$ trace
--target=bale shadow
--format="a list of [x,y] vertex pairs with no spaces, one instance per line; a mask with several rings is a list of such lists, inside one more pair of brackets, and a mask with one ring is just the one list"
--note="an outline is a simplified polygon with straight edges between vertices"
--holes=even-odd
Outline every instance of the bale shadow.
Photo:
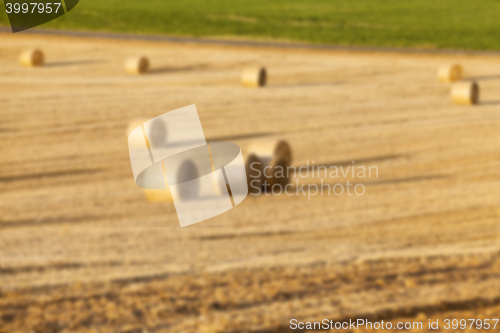
[[45,67],[54,67],[69,66],[84,65],[98,63],[102,63],[105,61],[101,60],[81,60],[77,61],[63,61],[46,63],[44,66]]
[[198,65],[191,66],[177,67],[171,67],[169,66],[150,69],[148,72],[150,74],[161,74],[168,73],[185,72],[209,68],[209,64],[200,64]]
[[500,80],[500,74],[498,75],[490,75],[478,76],[464,79],[466,80],[464,81],[472,81],[493,80]]
[[302,82],[286,84],[270,84],[266,87],[273,88],[294,87],[306,87],[323,86],[340,85],[344,83],[340,81],[334,81],[332,82]]
[[353,165],[353,161],[355,161],[357,165],[367,163],[380,162],[397,159],[403,158],[407,159],[411,156],[404,154],[391,154],[387,155],[383,155],[375,157],[369,158],[361,158],[349,160],[336,161],[328,162],[320,164],[308,165],[296,166],[296,168],[305,167],[310,170],[314,170],[316,168],[320,167],[324,167],[328,168],[334,166],[348,166]]
[[500,100],[495,100],[497,101],[491,101],[479,102],[479,105],[500,105]]
[[207,138],[207,142],[225,141],[240,140],[258,138],[272,136],[278,135],[281,133],[277,132],[260,132],[258,133],[249,134],[233,135],[214,137]]

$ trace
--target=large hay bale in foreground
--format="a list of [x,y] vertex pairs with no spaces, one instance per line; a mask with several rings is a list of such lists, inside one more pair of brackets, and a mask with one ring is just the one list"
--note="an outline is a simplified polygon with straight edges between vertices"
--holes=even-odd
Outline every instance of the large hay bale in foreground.
[[[143,189],[146,198],[148,202],[173,202],[172,194],[169,188],[165,189]],[[143,147],[145,142],[148,147],[150,147],[150,143],[145,136],[141,136],[137,137],[129,138],[128,143],[131,148]],[[126,132],[127,138],[133,130],[147,122],[149,120],[146,118],[135,118],[129,122]],[[154,126],[156,123],[155,121],[153,124],[154,130],[153,133],[153,141],[156,137],[155,135],[157,131],[162,133],[167,130],[163,127],[159,126]],[[162,136],[159,133],[158,136]]]
[[42,66],[44,63],[44,55],[42,51],[38,49],[30,49],[28,50],[24,50],[21,54],[19,60],[19,61],[22,66],[29,67],[33,67]]
[[[167,135],[168,133],[166,125],[162,120],[157,118],[152,121],[149,126],[149,135],[146,142],[149,148],[151,146],[159,148],[165,145],[167,141]],[[127,127],[127,136],[135,129],[140,126],[149,121],[149,119],[145,118],[135,118],[130,121]],[[141,146],[143,142],[142,139],[139,142],[129,141],[129,145],[136,146],[138,145]]]
[[451,93],[451,99],[454,104],[469,105],[476,105],[479,101],[479,85],[475,82],[461,82],[453,85]]
[[130,58],[126,60],[125,67],[126,71],[128,74],[137,75],[146,73],[149,69],[150,63],[147,57],[142,56],[140,57]]
[[[255,155],[261,163],[261,170],[263,173],[263,179],[266,183],[265,190],[270,190],[273,185],[278,184],[281,186],[286,186],[289,182],[289,176],[287,173],[287,168],[291,165],[292,159],[292,153],[291,148],[287,141],[283,140],[260,140],[251,144],[248,149],[247,156],[247,165],[250,160],[249,156]],[[281,169],[283,171],[283,175],[279,173]]]
[[257,189],[262,189],[263,182],[264,176],[263,178],[262,162],[260,158],[253,153],[251,153],[246,156],[245,161],[245,168],[247,180],[248,193],[253,194],[258,194],[259,190]]
[[171,193],[169,189],[168,188],[166,189],[143,189],[145,194],[146,200],[149,202],[173,202],[173,198]]
[[242,85],[245,87],[262,87],[266,85],[267,79],[267,72],[265,68],[263,67],[249,67],[251,68],[246,68],[243,70],[241,79],[242,81]]

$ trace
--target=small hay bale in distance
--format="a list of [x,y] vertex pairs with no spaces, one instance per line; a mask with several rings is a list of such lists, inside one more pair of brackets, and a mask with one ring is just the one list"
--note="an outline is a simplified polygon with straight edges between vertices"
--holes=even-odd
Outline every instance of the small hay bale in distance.
[[42,66],[44,63],[44,55],[42,51],[38,49],[30,49],[28,50],[24,50],[21,54],[19,60],[20,64],[25,67],[33,67]]
[[266,85],[267,79],[267,72],[265,68],[263,67],[250,67],[243,70],[241,79],[242,81],[242,86],[247,87],[262,87]]
[[136,57],[127,59],[125,63],[125,68],[127,73],[129,74],[136,75],[145,74],[149,70],[150,64],[150,63],[147,57],[142,56],[140,57]]
[[451,97],[453,103],[461,105],[476,105],[479,101],[479,96],[480,92],[478,82],[459,82],[461,83],[456,83],[452,86]]
[[453,64],[451,65],[443,66],[439,68],[438,73],[438,77],[439,81],[444,82],[453,82],[460,81],[463,77],[463,69],[461,65],[459,64]]

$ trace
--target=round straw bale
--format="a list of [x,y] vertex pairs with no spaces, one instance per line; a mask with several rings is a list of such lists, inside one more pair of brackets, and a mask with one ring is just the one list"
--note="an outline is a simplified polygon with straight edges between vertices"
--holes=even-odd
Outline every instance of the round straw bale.
[[292,161],[292,155],[291,148],[287,141],[283,140],[275,140],[271,139],[269,140],[259,140],[254,142],[250,145],[248,149],[249,153],[253,153],[261,159],[272,159],[279,158],[284,159],[285,163],[290,164]]
[[[148,140],[149,145],[154,147],[159,148],[165,145],[167,141],[167,129],[166,125],[162,119],[156,118],[151,124],[149,133]],[[141,118],[136,118],[129,122],[127,129],[127,136],[135,129],[145,123],[149,119]],[[136,146],[133,141],[128,143],[129,145]],[[142,141],[138,143],[141,147],[143,143]]]
[[253,153],[251,153],[246,156],[245,163],[245,167],[247,179],[248,191],[249,194],[255,194],[259,193],[262,188],[263,181],[262,166],[262,162],[258,156]]
[[463,76],[463,70],[461,65],[457,64],[452,64],[454,65],[449,65],[440,67],[438,71],[438,77],[439,81],[444,82],[453,82],[461,80]]
[[148,139],[151,146],[157,148],[164,147],[167,141],[167,127],[165,123],[162,119],[158,118],[154,119],[150,126],[151,126],[148,133]]
[[140,57],[130,58],[126,60],[125,67],[127,73],[130,74],[143,74],[147,72],[150,66],[148,58],[147,58],[143,56]]
[[469,105],[473,105],[479,103],[479,85],[475,82],[461,82],[459,83],[455,83],[452,88],[451,95],[452,102],[455,104]]
[[126,134],[127,136],[134,130],[139,126],[140,126],[149,119],[145,118],[134,118],[136,119],[132,119],[128,124]]
[[174,192],[172,193],[169,188],[160,190],[156,189],[144,189],[146,199],[150,202],[173,202],[174,200],[190,200],[198,198],[200,194],[200,184],[196,181],[199,177],[199,172],[195,163],[188,159],[181,163],[177,170],[175,177],[175,183],[179,185],[186,182],[190,182],[188,186],[178,186]]
[[178,187],[178,190],[176,194],[180,200],[188,200],[197,198],[199,194],[200,190],[200,185],[198,181],[196,181],[199,177],[199,173],[196,164],[192,161],[188,159],[188,160],[183,161],[178,170],[176,176],[176,180],[177,184],[181,184],[186,182],[190,182],[189,186],[184,186]]
[[141,118],[137,118],[130,121],[127,127],[127,131],[126,134],[129,141],[128,140],[129,147],[143,147],[145,142],[145,141],[144,137],[140,137],[134,136],[131,138],[129,138],[130,133],[138,127],[142,125],[144,122],[148,120],[149,119]]
[[245,87],[262,87],[266,85],[267,77],[267,72],[265,68],[263,67],[252,67],[250,68],[246,68],[243,70],[241,79],[242,81],[242,85]]
[[168,188],[166,189],[143,189],[145,194],[146,200],[149,202],[173,202],[172,194],[171,193],[169,189]]
[[269,190],[274,184],[278,184],[284,186],[289,183],[289,176],[287,168],[291,165],[292,159],[292,154],[290,146],[285,140],[259,140],[250,145],[248,149],[248,157],[252,154],[256,155],[260,160],[262,164],[263,178],[267,185],[265,190]]
[[44,56],[43,52],[38,49],[31,49],[27,50],[24,50],[21,54],[19,60],[21,65],[26,67],[30,67],[41,66],[44,64]]

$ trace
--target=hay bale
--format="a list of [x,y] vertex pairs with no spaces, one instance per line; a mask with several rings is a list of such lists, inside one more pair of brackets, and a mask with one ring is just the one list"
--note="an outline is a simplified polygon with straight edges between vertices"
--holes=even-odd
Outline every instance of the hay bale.
[[461,80],[463,76],[463,70],[461,65],[457,64],[452,64],[454,65],[450,65],[444,66],[439,68],[438,73],[438,77],[439,81],[444,82],[453,82]]
[[479,85],[475,82],[461,82],[453,85],[451,93],[451,99],[454,104],[469,105],[476,105],[479,101]]
[[167,125],[163,119],[159,118],[155,118],[147,125],[146,129],[148,136],[149,144],[154,148],[164,148],[167,143],[168,132]]
[[[166,125],[162,119],[158,118],[153,120],[153,121],[150,125],[149,137],[146,138],[148,139],[146,142],[148,147],[152,146],[158,148],[166,145],[167,141],[167,129]],[[136,128],[141,125],[150,120],[145,118],[135,118],[128,123],[127,130],[127,136]],[[136,144],[133,140],[129,141],[129,145],[134,147],[138,145],[142,147],[142,141]]]
[[[149,148],[149,140],[147,140],[146,136],[129,136],[136,128],[144,124],[149,119],[143,118],[137,118],[130,121],[127,127],[126,133],[128,137],[128,143],[129,147],[134,148],[142,148],[146,145]],[[173,202],[172,194],[169,188],[165,189],[149,189],[143,188],[145,196],[148,202]]]
[[173,198],[171,193],[169,189],[167,187],[166,191],[165,189],[143,189],[147,201],[150,202],[173,202]]
[[186,182],[190,182],[190,187],[179,187],[177,192],[175,195],[182,201],[195,199],[199,196],[200,192],[200,185],[198,181],[195,181],[201,176],[196,165],[192,160],[186,158],[181,164],[177,171],[176,176],[176,183],[181,184]]
[[[292,154],[290,145],[284,140],[259,140],[249,146],[247,156],[254,155],[261,161],[263,175],[263,179],[267,184],[265,190],[269,190],[275,183],[285,187],[289,182],[289,176],[287,172],[287,167],[291,165],[292,159]],[[283,170],[283,174],[279,173]]]
[[126,133],[127,136],[136,128],[141,125],[149,119],[145,118],[136,118],[134,119],[133,119],[128,123]]
[[253,67],[251,68],[246,68],[243,70],[241,79],[242,81],[242,85],[245,87],[262,87],[266,85],[267,77],[267,72],[265,68],[263,67]]
[[[159,174],[150,169],[163,162],[157,162],[144,171],[139,177],[143,177],[143,188],[145,196],[148,202],[164,202],[185,201],[199,198],[200,192],[200,184],[196,181],[200,176],[198,168],[192,160],[189,159],[181,161],[183,162],[174,167],[175,173],[174,177],[170,180],[173,180],[173,184],[180,184],[190,181],[190,186],[178,187],[174,190],[170,190],[163,165],[159,165],[163,170]],[[147,174],[148,170],[153,173]],[[163,181],[166,186],[167,187],[163,187]]]
[[125,67],[127,73],[137,75],[146,73],[149,69],[150,64],[148,58],[147,58],[143,56],[140,57],[130,58],[126,60]]
[[[213,195],[220,198],[225,197],[227,192],[230,194],[237,205],[250,193],[258,194],[260,192],[256,189],[262,189],[262,174],[257,175],[257,178],[253,178],[249,177],[249,172],[246,165],[244,166],[246,171],[246,178],[247,182],[246,186],[240,182],[241,178],[235,181],[234,175],[241,175],[243,178],[242,169],[242,165],[226,165],[225,167],[218,170],[216,170],[216,174],[212,181],[214,186],[211,189]],[[250,181],[255,181],[252,183],[254,188],[250,187]],[[229,178],[228,174],[232,175],[234,178]],[[260,168],[260,163],[259,161],[258,168]],[[224,171],[225,175],[220,171]],[[250,172],[256,172],[251,170],[250,170]]]
[[24,50],[21,54],[19,60],[20,64],[23,66],[27,67],[31,67],[42,66],[44,63],[44,55],[42,51],[38,49],[30,49],[28,50]]
[[246,156],[245,163],[245,167],[247,178],[248,194],[256,194],[260,192],[257,189],[262,189],[263,180],[262,167],[262,162],[258,156],[252,153]]
[[149,146],[149,142],[147,141],[145,136],[135,136],[129,137],[130,133],[138,127],[142,125],[148,119],[139,118],[137,118],[130,121],[127,127],[127,130],[126,135],[127,133],[129,147],[136,148],[144,147],[143,146],[145,141],[148,148]]

